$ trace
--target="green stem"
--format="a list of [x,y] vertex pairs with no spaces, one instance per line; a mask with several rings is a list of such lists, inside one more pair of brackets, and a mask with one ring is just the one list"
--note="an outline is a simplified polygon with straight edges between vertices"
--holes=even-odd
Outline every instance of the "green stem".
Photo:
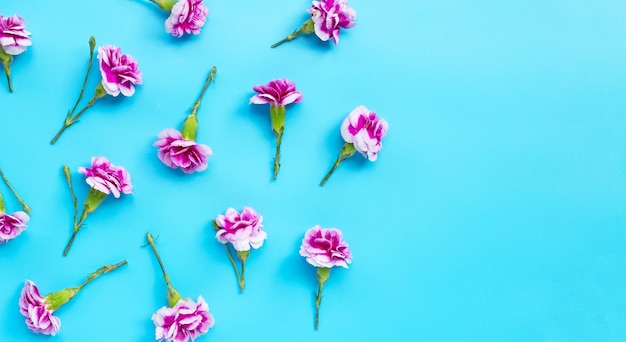
[[322,292],[324,284],[323,282],[318,282],[318,291],[316,295],[316,304],[315,323],[315,329],[318,330],[319,326],[319,314],[322,298]]
[[102,275],[108,273],[117,269],[122,266],[126,265],[128,263],[126,259],[116,264],[106,265],[100,268],[93,273],[90,274],[82,284],[77,287],[78,292],[79,291],[92,281],[96,279]]
[[6,66],[4,66],[4,68],[6,76],[9,89],[10,93],[13,93],[14,90],[13,89],[12,83],[10,75],[10,68]]
[[80,218],[79,222],[75,222],[72,235],[65,248],[63,254],[63,256],[67,256],[71,247],[72,246],[77,234],[81,228],[84,221],[88,214],[89,213],[85,210],[84,209]]
[[296,30],[280,41],[272,45],[271,44],[271,48],[274,48],[288,41],[290,41],[296,38],[301,34],[309,34],[314,32],[314,24],[312,20],[313,19],[307,19],[300,28]]
[[74,191],[71,179],[71,176],[69,168],[65,163],[63,166],[63,172],[65,176],[72,199],[74,207],[74,211],[73,224],[75,226],[77,222],[78,212],[78,201]]
[[0,175],[3,180],[7,186],[16,198],[26,213],[31,214],[31,210],[30,208],[22,199],[18,194],[0,168]]
[[345,143],[342,148],[341,153],[340,153],[332,167],[321,182],[319,186],[324,186],[325,184],[336,169],[341,163],[344,160],[353,155],[356,151],[355,146],[351,143]]
[[241,279],[239,280],[239,284],[241,293],[243,293],[245,288],[245,260],[243,259],[241,259]]
[[276,151],[274,161],[274,170],[273,179],[275,180],[277,179],[277,175],[280,169],[281,147],[282,138],[284,130],[280,130],[279,132],[275,132],[276,136]]
[[0,214],[4,214],[6,213],[6,209],[1,192],[0,194]]
[[159,265],[162,271],[166,285],[171,286],[169,276],[166,271],[164,267],[163,263],[157,250],[154,241],[152,234],[148,232],[146,235],[147,240],[153,251],[155,255]]
[[93,58],[95,47],[96,42],[95,41],[95,37],[91,36],[89,41],[90,53],[90,54],[87,71],[82,85],[80,93],[76,102],[72,109],[68,114],[68,117],[72,117],[71,116],[75,111],[78,106],[78,105],[84,94],[84,93],[90,72],[93,62]]
[[237,268],[236,263],[233,256],[228,243],[225,245],[228,255],[230,261],[236,274],[237,279],[238,283],[240,286],[241,292],[243,292],[243,288],[241,286],[242,282]]
[[55,144],[56,142],[67,128],[76,123],[80,116],[89,108],[93,106],[98,99],[103,97],[96,93],[92,99],[88,102],[86,106],[82,109],[72,118],[69,113],[64,122],[63,126],[53,138],[50,143]]
[[204,85],[198,98],[192,107],[192,114],[196,114],[200,106],[202,100],[206,92],[211,81],[215,82],[214,81],[214,80],[216,73],[216,68],[214,65],[211,69],[209,74],[205,81]]

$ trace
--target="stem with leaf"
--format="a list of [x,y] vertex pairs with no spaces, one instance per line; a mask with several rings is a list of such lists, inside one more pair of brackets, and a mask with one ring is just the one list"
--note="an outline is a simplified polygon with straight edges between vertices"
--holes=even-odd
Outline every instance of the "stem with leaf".
[[323,186],[341,163],[344,160],[352,156],[356,151],[355,146],[351,143],[345,143],[342,148],[341,152],[337,158],[337,159],[330,170],[326,175],[322,181],[321,180],[320,186]]
[[168,289],[167,296],[169,306],[172,307],[176,305],[176,304],[182,297],[178,291],[171,285],[170,279],[164,267],[163,263],[157,250],[155,244],[152,234],[148,232],[146,236],[148,243],[152,249],[160,267],[162,271],[164,279]]
[[216,71],[215,65],[211,70],[206,80],[199,96],[191,108],[191,112],[184,121],[183,126],[181,132],[183,139],[195,141],[197,133],[198,125],[197,113],[200,106],[203,98],[208,88],[208,87],[212,80],[214,82]]
[[90,54],[87,71],[84,78],[80,93],[74,106],[68,113],[62,127],[57,134],[53,138],[50,143],[53,144],[57,141],[66,129],[78,121],[79,117],[89,108],[95,104],[98,99],[103,97],[107,94],[101,83],[99,84],[93,97],[81,111],[75,115],[74,114],[80,102],[83,97],[86,86],[88,79],[93,63],[93,57],[96,43],[95,38],[91,35],[89,42]]
[[319,314],[322,298],[323,298],[322,293],[323,288],[325,283],[329,277],[331,268],[319,267],[317,269],[318,291],[319,292],[315,293],[316,299],[315,328],[317,330],[319,327]]
[[22,199],[18,194],[0,168],[0,175],[4,182],[18,201],[22,207],[24,212],[28,213],[26,214],[31,214],[31,210],[30,208]]
[[314,24],[312,20],[308,19],[301,27],[301,28],[296,30],[280,41],[271,45],[271,48],[275,48],[280,45],[284,43],[292,40],[298,37],[299,35],[304,34],[309,34],[314,32]]
[[11,79],[11,75],[10,68],[13,60],[13,56],[8,54],[1,48],[0,49],[0,60],[2,63],[6,76],[8,84],[9,90],[12,94],[13,92],[13,88]]

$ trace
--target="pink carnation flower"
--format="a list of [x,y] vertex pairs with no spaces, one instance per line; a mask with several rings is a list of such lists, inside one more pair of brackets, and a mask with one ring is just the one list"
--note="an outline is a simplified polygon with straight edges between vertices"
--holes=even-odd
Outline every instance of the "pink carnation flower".
[[191,298],[182,298],[172,307],[163,307],[153,314],[152,319],[156,327],[155,339],[161,341],[165,339],[168,342],[185,342],[191,339],[192,341],[204,334],[214,325],[214,318],[210,312],[208,305],[205,301],[202,296],[199,296],[196,304]]
[[200,33],[201,29],[204,25],[209,14],[209,9],[203,4],[203,0],[179,0],[172,7],[170,16],[168,18],[165,23],[166,32],[172,34],[172,36],[181,37],[185,34],[192,34],[196,35]]
[[192,140],[187,140],[182,137],[182,133],[175,129],[171,128],[167,128],[158,134],[158,139],[152,146],[159,147],[158,156],[161,161],[166,165],[172,168],[179,168],[186,173],[200,172],[205,170],[208,165],[208,158],[214,154],[209,146],[203,144],[199,144]]
[[282,105],[287,105],[293,103],[299,103],[302,99],[302,93],[297,90],[294,82],[287,79],[276,79],[271,81],[266,85],[259,84],[254,86],[252,89],[258,93],[250,99],[250,104],[264,104],[268,103],[275,106]]
[[120,48],[110,45],[106,45],[98,48],[98,53],[97,57],[100,62],[100,67],[102,79],[101,83],[107,94],[116,97],[121,93],[125,96],[132,96],[135,91],[134,85],[138,85],[142,84],[142,73],[138,68],[137,62],[132,56],[122,54]]
[[25,29],[26,24],[24,19],[17,14],[10,17],[4,17],[0,14],[0,46],[8,55],[18,55],[25,51],[27,47],[32,45],[31,39],[28,37],[32,34]]
[[356,13],[348,4],[348,0],[322,0],[320,1],[313,1],[312,6],[307,9],[307,12],[312,16],[311,18],[314,24],[315,34],[323,41],[327,41],[332,38],[335,44],[338,44],[340,31],[341,27],[347,29],[355,26]]
[[346,142],[353,144],[356,150],[371,161],[376,161],[378,153],[382,147],[381,139],[385,137],[388,129],[388,125],[387,121],[377,116],[375,112],[371,111],[363,106],[358,106],[346,117],[341,126],[341,135]]
[[333,228],[321,228],[318,224],[306,231],[299,253],[301,256],[305,257],[307,262],[315,267],[330,268],[337,266],[348,268],[347,264],[351,263],[352,255],[346,242],[342,240],[342,233],[339,229]]
[[53,314],[54,311],[49,309],[46,301],[46,297],[41,296],[35,283],[27,279],[21,293],[19,303],[20,313],[27,318],[25,321],[29,329],[36,333],[40,333],[54,336],[59,331],[61,323],[59,318],[55,317]]
[[16,238],[23,231],[27,228],[26,224],[30,219],[29,215],[22,211],[18,211],[10,215],[5,213],[0,213],[0,243]]
[[115,198],[119,198],[121,193],[128,194],[132,194],[132,187],[130,175],[124,167],[120,167],[113,165],[106,157],[92,157],[91,162],[91,168],[79,167],[78,172],[83,174],[87,177],[86,182],[94,189],[108,195],[108,194],[112,193]]
[[225,244],[230,242],[235,250],[239,252],[244,251],[249,251],[251,247],[257,249],[262,246],[264,241],[267,237],[266,232],[262,230],[262,222],[263,218],[251,207],[244,207],[240,214],[237,210],[230,208],[226,211],[225,215],[218,215],[216,219],[216,223],[219,229],[216,234],[216,238],[220,243]]

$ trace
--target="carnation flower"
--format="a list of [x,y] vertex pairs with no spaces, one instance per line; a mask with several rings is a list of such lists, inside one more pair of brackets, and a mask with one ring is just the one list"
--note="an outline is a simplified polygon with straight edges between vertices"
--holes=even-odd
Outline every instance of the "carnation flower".
[[24,211],[18,211],[11,214],[7,214],[5,205],[1,192],[0,195],[0,243],[6,242],[15,238],[21,234],[27,227],[26,223],[28,223],[30,219],[29,215],[30,211],[30,207],[23,201],[0,168],[0,176],[4,182],[21,205]]
[[209,328],[214,325],[214,318],[209,312],[208,305],[201,295],[196,302],[189,298],[182,298],[172,307],[163,307],[153,314],[152,319],[156,327],[156,340],[174,341],[179,342],[193,340],[202,335],[208,332]]
[[209,10],[202,0],[150,0],[166,11],[170,13],[170,15],[165,22],[165,30],[173,36],[179,38],[186,34],[192,34],[196,35],[200,33],[201,29],[204,25],[209,14]]
[[116,264],[103,266],[88,276],[84,282],[78,286],[73,288],[67,288],[54,292],[42,297],[36,284],[30,280],[26,280],[20,296],[19,303],[20,313],[26,318],[25,322],[28,328],[34,332],[54,336],[59,332],[61,324],[60,319],[54,315],[54,312],[73,298],[88,284],[102,275],[112,271],[126,264],[126,260]]
[[319,185],[324,185],[342,161],[350,157],[357,151],[366,158],[373,162],[377,160],[378,154],[382,147],[382,140],[386,135],[388,129],[388,125],[387,121],[381,118],[374,112],[361,105],[357,107],[346,117],[341,126],[341,135],[345,142],[337,159],[330,170]]
[[0,243],[9,241],[15,238],[21,234],[27,227],[26,222],[27,224],[30,219],[29,215],[22,211],[18,211],[11,214],[7,214],[3,212],[0,212]]
[[341,29],[347,29],[355,26],[356,12],[349,6],[347,0],[322,0],[318,1],[312,1],[312,5],[306,11],[312,16],[299,28],[282,40],[270,46],[274,48],[283,43],[294,39],[301,34],[310,34],[314,32],[320,40],[325,41],[332,39],[336,46],[339,41],[339,37]]
[[13,57],[22,53],[32,44],[30,37],[31,33],[25,29],[26,25],[25,20],[17,14],[10,17],[4,17],[0,14],[0,60],[3,65],[7,79],[9,91],[13,93],[13,88],[11,80],[11,74],[10,69],[13,59]]
[[90,52],[90,56],[86,75],[78,98],[73,108],[69,111],[61,128],[51,141],[51,145],[55,143],[67,128],[76,123],[86,110],[94,105],[96,101],[108,95],[116,97],[120,94],[130,98],[135,92],[135,85],[142,85],[142,72],[139,70],[137,61],[130,55],[122,54],[121,49],[112,45],[106,45],[99,48],[97,58],[99,62],[101,81],[96,88],[92,98],[78,113],[74,114],[83,96],[93,61],[93,57],[96,43],[95,39],[92,35],[89,40]]
[[73,233],[64,251],[63,256],[67,255],[77,234],[81,228],[86,218],[89,214],[93,213],[109,194],[113,194],[114,198],[120,198],[122,194],[131,194],[132,190],[131,177],[124,167],[113,165],[106,157],[92,157],[91,162],[91,168],[79,167],[78,172],[86,176],[85,181],[91,188],[84,203],[81,216],[78,219],[78,203],[73,189],[69,167],[64,165],[63,171],[71,193],[74,204],[74,214]]
[[341,230],[334,228],[321,228],[318,224],[306,232],[299,251],[300,255],[306,258],[306,261],[317,269],[318,291],[316,294],[316,305],[315,330],[319,328],[319,310],[322,298],[322,290],[325,283],[329,277],[331,268],[337,266],[348,268],[348,264],[352,262],[352,255],[347,243],[343,240]]
[[[243,293],[245,286],[245,262],[249,255],[251,247],[255,249],[260,248],[267,237],[266,232],[262,230],[262,223],[263,219],[252,207],[244,207],[240,213],[233,208],[229,208],[224,215],[219,214],[213,222],[213,226],[217,230],[216,239],[221,243],[225,245],[230,261],[234,268],[240,288]],[[232,245],[236,252],[238,258],[241,262],[241,276],[240,276],[230,249],[228,242]]]
[[250,104],[270,104],[270,114],[272,130],[276,137],[276,154],[274,160],[274,174],[273,179],[276,180],[278,172],[280,168],[280,159],[281,155],[280,150],[282,138],[284,131],[286,112],[286,105],[294,103],[299,103],[302,99],[302,93],[297,90],[295,83],[287,79],[277,79],[270,81],[267,85],[257,84],[252,89],[258,93],[250,99]]
[[216,72],[216,67],[213,67],[205,82],[204,86],[199,97],[192,107],[192,111],[186,118],[181,131],[172,128],[168,128],[159,133],[158,140],[152,145],[159,148],[158,153],[159,159],[167,166],[173,168],[179,168],[186,173],[200,172],[205,170],[208,165],[208,159],[213,153],[210,147],[203,144],[199,144],[195,141],[197,133],[198,125],[197,113],[203,97],[210,83],[214,79]]
[[183,298],[181,295],[171,284],[169,276],[166,272],[164,266],[157,250],[151,233],[147,233],[146,236],[148,243],[152,249],[162,271],[167,288],[167,294],[168,306],[160,308],[153,314],[152,319],[155,325],[155,338],[159,341],[165,340],[168,342],[185,342],[191,339],[192,341],[198,337],[207,333],[210,328],[214,325],[214,316],[209,312],[209,308],[203,297],[199,296],[196,302],[189,298]]

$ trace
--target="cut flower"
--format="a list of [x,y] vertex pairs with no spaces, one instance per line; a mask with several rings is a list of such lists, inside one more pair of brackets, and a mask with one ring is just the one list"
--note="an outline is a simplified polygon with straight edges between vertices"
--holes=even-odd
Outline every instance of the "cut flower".
[[115,97],[121,94],[127,97],[134,95],[135,91],[135,85],[142,85],[142,72],[139,70],[137,61],[130,55],[122,54],[121,49],[112,45],[106,45],[98,48],[97,58],[99,62],[101,81],[96,88],[93,97],[89,101],[78,113],[74,114],[83,96],[92,65],[94,52],[96,43],[95,39],[92,35],[89,40],[90,54],[87,71],[82,86],[79,96],[74,106],[68,113],[62,127],[49,143],[54,144],[60,137],[67,128],[76,123],[86,110],[94,105],[96,101],[108,95]]
[[9,91],[13,93],[13,88],[11,78],[11,65],[13,61],[13,57],[22,53],[32,44],[30,37],[31,33],[26,30],[26,24],[24,19],[16,13],[13,16],[7,17],[0,16],[0,60],[2,63],[7,79]]
[[73,298],[88,284],[102,275],[112,271],[126,264],[126,259],[121,262],[113,265],[107,265],[102,267],[90,274],[82,284],[73,288],[67,288],[54,292],[42,297],[36,284],[30,280],[26,280],[20,296],[19,303],[20,313],[26,317],[25,322],[28,328],[34,332],[54,336],[59,332],[61,324],[60,319],[54,315],[54,312]]
[[151,233],[147,233],[146,236],[148,243],[153,251],[162,271],[167,288],[167,296],[168,306],[160,308],[152,316],[153,323],[155,324],[155,338],[159,341],[165,340],[168,342],[186,342],[190,339],[193,340],[202,335],[207,333],[210,328],[214,325],[214,316],[209,312],[209,308],[203,297],[199,296],[196,302],[189,298],[183,298],[181,295],[171,284],[169,276],[165,270],[163,263],[158,252],[153,238]]
[[89,214],[93,213],[109,194],[113,194],[114,198],[120,198],[122,194],[132,194],[132,187],[130,175],[124,167],[113,165],[106,157],[91,157],[91,168],[79,167],[78,172],[86,176],[85,181],[91,188],[84,203],[82,214],[78,218],[78,204],[76,196],[73,189],[69,167],[64,164],[63,171],[71,193],[74,205],[74,214],[73,233],[64,251],[63,256],[67,255],[77,234],[81,228],[86,218]]
[[274,160],[274,172],[273,179],[276,180],[280,167],[280,163],[281,151],[280,151],[286,116],[286,105],[298,103],[302,100],[302,93],[297,90],[294,82],[287,79],[276,79],[271,81],[266,85],[258,84],[253,87],[253,90],[258,93],[250,98],[250,104],[270,104],[270,110],[271,126],[276,138],[276,154]]
[[342,233],[339,229],[333,228],[323,228],[318,225],[311,228],[306,232],[300,248],[299,254],[307,259],[305,260],[317,269],[318,291],[316,294],[315,330],[319,328],[319,313],[322,297],[322,292],[324,285],[329,277],[331,268],[337,266],[347,268],[352,260],[352,255],[347,243],[343,239]]
[[356,25],[356,12],[349,6],[347,0],[322,0],[318,1],[312,1],[312,5],[306,11],[312,16],[308,20],[304,22],[300,29],[296,30],[285,38],[271,46],[273,49],[283,43],[294,39],[301,34],[308,34],[315,33],[320,40],[325,41],[332,39],[336,46],[339,41],[339,37],[341,29],[347,29]]
[[382,140],[386,135],[388,129],[388,125],[387,121],[381,118],[374,112],[361,105],[356,107],[344,120],[341,126],[341,135],[345,142],[337,159],[330,170],[321,182],[320,186],[324,185],[342,161],[352,156],[355,152],[359,152],[364,157],[373,162],[377,160],[379,151],[382,149]]
[[179,38],[187,34],[192,34],[197,35],[201,32],[201,28],[205,25],[206,20],[209,14],[209,10],[202,0],[150,0],[164,10],[171,14],[169,16],[165,22],[165,30],[173,36]]
[[0,243],[6,242],[10,240],[14,239],[27,229],[27,224],[30,219],[29,215],[30,211],[30,207],[23,201],[4,174],[0,168],[0,176],[3,180],[14,196],[22,206],[23,211],[18,211],[11,214],[7,214],[4,200],[0,192]]
[[[250,248],[259,249],[267,238],[267,234],[262,228],[262,224],[263,218],[252,207],[243,207],[241,214],[233,208],[229,208],[224,215],[220,214],[213,222],[213,226],[217,231],[215,236],[218,241],[225,245],[230,261],[235,271],[241,292],[245,290],[245,263],[250,253]],[[236,252],[238,258],[241,262],[241,276],[239,273],[228,243],[232,245]]]
[[171,128],[167,128],[158,134],[158,140],[152,145],[159,148],[158,153],[158,158],[167,166],[173,168],[179,168],[186,173],[200,172],[205,170],[208,165],[208,158],[213,155],[212,149],[208,146],[203,144],[199,144],[195,141],[197,135],[198,125],[197,112],[199,108],[203,97],[211,81],[215,81],[216,67],[213,67],[210,72],[206,80],[200,95],[192,107],[192,110],[185,120],[181,131]]

